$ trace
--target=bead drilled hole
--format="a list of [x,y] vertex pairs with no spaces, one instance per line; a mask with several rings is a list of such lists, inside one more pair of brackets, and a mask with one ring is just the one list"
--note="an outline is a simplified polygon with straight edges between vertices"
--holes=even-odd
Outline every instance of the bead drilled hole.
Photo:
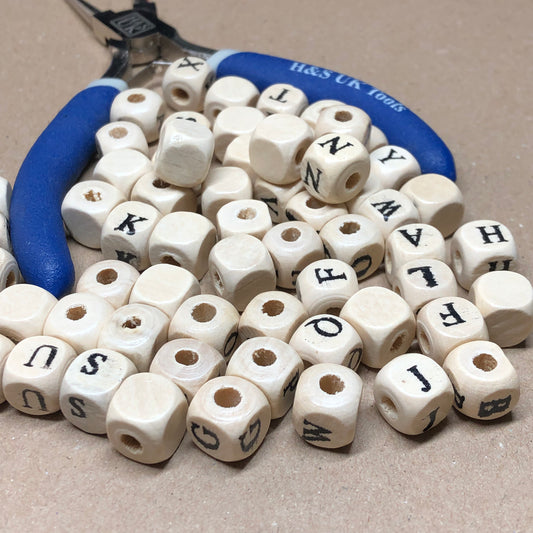
[[275,363],[277,359],[276,355],[273,351],[266,349],[261,348],[253,352],[253,360],[256,365],[264,367],[269,366]]
[[341,308],[337,307],[329,307],[325,312],[325,313],[330,315],[339,316],[340,314]]
[[497,367],[497,360],[491,355],[486,353],[482,353],[473,358],[473,362],[474,366],[481,370],[485,372],[489,372],[493,370]]
[[405,333],[400,333],[394,340],[392,344],[391,345],[390,351],[392,352],[396,352],[401,349],[401,348],[404,343],[406,338]]
[[143,448],[140,442],[134,437],[130,435],[124,434],[120,437],[121,442],[128,451],[133,454],[139,454],[143,452]]
[[334,116],[334,119],[338,122],[347,122],[353,119],[352,115],[349,111],[343,110],[341,111],[337,111]]
[[127,319],[126,319],[122,325],[122,328],[133,329],[134,329],[140,326],[142,322],[140,318],[136,317],[131,317]]
[[310,209],[319,209],[324,208],[325,204],[319,200],[315,198],[309,198],[306,202],[306,206]]
[[176,362],[183,365],[188,366],[194,365],[198,362],[199,358],[198,353],[192,350],[183,349],[176,352],[175,357]]
[[349,190],[355,188],[358,184],[360,180],[360,175],[359,173],[355,173],[351,175],[350,175],[346,181],[345,184],[345,188]]
[[100,192],[96,191],[92,190],[90,190],[84,193],[84,196],[87,201],[92,202],[97,202],[102,200],[102,196]]
[[237,215],[238,218],[244,220],[249,220],[254,219],[257,215],[257,213],[255,209],[251,208],[244,208],[239,211]]
[[191,313],[192,318],[197,322],[201,322],[203,323],[211,321],[215,317],[217,312],[216,308],[212,305],[207,303],[201,303],[194,307]]
[[125,127],[119,126],[121,127],[116,127],[112,128],[109,132],[109,136],[115,139],[120,139],[125,137],[128,135],[128,131]]
[[298,240],[300,238],[301,234],[300,230],[296,228],[288,228],[281,233],[281,237],[284,241],[289,242],[294,242]]
[[168,264],[176,266],[181,267],[181,264],[173,257],[169,255],[164,255],[166,256],[162,256],[160,260],[162,264]]
[[339,376],[332,374],[328,374],[321,377],[319,383],[320,389],[326,393],[330,395],[334,395],[340,392],[345,389],[345,384]]
[[116,281],[118,277],[118,273],[114,269],[108,268],[97,273],[96,280],[99,284],[108,285]]
[[213,274],[213,282],[215,286],[216,289],[221,293],[222,293],[224,289],[224,285],[220,276],[218,272],[216,270]]
[[68,309],[66,315],[67,319],[74,321],[80,320],[81,319],[85,316],[87,311],[85,307],[81,305],[77,305]]
[[146,98],[145,95],[144,95],[140,93],[133,93],[127,97],[127,101],[131,103],[140,103],[144,102]]
[[389,397],[383,397],[380,402],[380,407],[383,413],[389,418],[394,419],[398,419],[398,414],[397,409],[395,405]]
[[167,182],[159,178],[156,179],[152,181],[153,188],[163,189],[171,187],[169,186],[171,185]]
[[172,89],[171,94],[172,92],[172,98],[177,102],[185,104],[189,101],[190,97],[188,92],[182,88],[178,87]]
[[6,287],[8,287],[14,285],[16,282],[16,276],[14,272],[15,271],[10,271],[7,276],[6,281]]
[[354,234],[358,232],[361,228],[359,224],[355,222],[345,222],[339,227],[340,232],[346,235]]
[[262,308],[262,312],[270,317],[274,317],[280,315],[284,310],[284,305],[282,301],[276,300],[269,300],[263,304]]
[[214,395],[214,400],[217,405],[224,408],[232,408],[237,406],[241,401],[241,395],[238,390],[231,387],[225,387],[216,391]]

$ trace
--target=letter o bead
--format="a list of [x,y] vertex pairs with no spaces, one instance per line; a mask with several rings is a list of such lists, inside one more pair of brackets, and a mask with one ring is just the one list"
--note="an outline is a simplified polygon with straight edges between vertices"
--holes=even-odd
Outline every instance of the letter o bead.
[[242,460],[253,454],[258,448],[264,439],[269,428],[271,417],[271,409],[267,398],[261,390],[251,382],[236,376],[222,376],[209,381],[201,387],[191,402],[187,415],[187,429],[194,443],[203,451],[209,455],[221,461],[230,462]]
[[301,376],[296,389],[292,415],[293,426],[300,437],[310,444],[319,447],[333,449],[348,445],[354,440],[359,406],[361,398],[363,385],[360,377],[352,370],[344,366],[323,363],[315,365],[306,369]]
[[461,345],[451,351],[444,361],[443,366],[453,385],[455,396],[454,406],[458,411],[471,418],[483,420],[492,420],[503,416],[512,410],[518,402],[520,394],[519,378],[515,369],[500,347],[494,343],[487,341],[472,341]]
[[380,369],[376,376],[374,383],[374,397],[376,407],[381,415],[393,428],[402,433],[410,435],[416,435],[424,433],[439,424],[448,414],[452,406],[454,393],[451,383],[443,369],[431,358],[417,353],[408,353],[396,357]]

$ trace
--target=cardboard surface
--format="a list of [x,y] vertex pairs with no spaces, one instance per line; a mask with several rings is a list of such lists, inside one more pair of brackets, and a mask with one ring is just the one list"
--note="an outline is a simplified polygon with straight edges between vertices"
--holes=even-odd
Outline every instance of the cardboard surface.
[[[222,464],[201,453],[187,435],[175,455],[163,465],[147,466],[132,462],[113,451],[105,438],[82,433],[57,414],[42,419],[25,416],[5,404],[1,405],[0,528],[4,531],[108,531],[242,531],[533,531],[533,414],[533,337],[506,352],[521,375],[522,397],[512,414],[494,422],[479,423],[452,412],[445,422],[422,437],[407,437],[393,431],[381,418],[373,405],[372,381],[376,371],[360,369],[365,386],[355,441],[351,447],[337,451],[318,450],[299,439],[292,427],[290,415],[274,423],[258,452],[244,463]],[[533,86],[531,25],[533,21],[533,4],[527,0],[508,3],[492,0],[426,2],[419,0],[368,2],[270,1],[265,3],[204,0],[192,3],[158,0],[159,15],[186,38],[210,47],[257,51],[318,65],[364,80],[394,96],[423,117],[445,140],[455,156],[459,181],[467,207],[465,219],[492,218],[509,226],[519,246],[519,272],[533,279],[533,257],[531,221]],[[13,181],[27,151],[48,122],[75,93],[104,72],[110,56],[65,2],[3,0],[0,42],[3,57],[0,72],[0,174]],[[78,274],[100,256],[73,245]],[[126,9],[128,1],[94,1],[101,8]]]

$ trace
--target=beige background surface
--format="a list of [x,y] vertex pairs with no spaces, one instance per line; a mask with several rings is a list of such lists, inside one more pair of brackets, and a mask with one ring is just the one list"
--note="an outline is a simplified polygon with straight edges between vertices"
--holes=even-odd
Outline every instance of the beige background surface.
[[[259,451],[247,462],[231,465],[220,463],[201,453],[187,435],[175,455],[163,465],[152,467],[133,463],[112,450],[105,438],[83,434],[58,415],[37,420],[0,405],[0,530],[67,531],[201,530],[206,531],[533,531],[533,348],[533,337],[507,352],[522,378],[522,399],[512,414],[490,424],[468,420],[454,412],[428,436],[409,438],[394,432],[376,413],[370,388],[375,372],[363,368],[360,372],[366,386],[354,444],[338,452],[318,450],[298,439],[288,416],[273,425]],[[520,272],[533,279],[531,195],[532,179],[533,58],[532,45],[533,3],[529,0],[485,0],[428,2],[420,0],[362,2],[353,0],[240,2],[236,0],[184,2],[158,0],[159,14],[165,21],[178,27],[184,37],[207,46],[264,52],[325,67],[365,80],[399,99],[424,118],[445,140],[455,155],[459,182],[467,204],[466,220],[490,217],[510,227],[519,246]],[[57,0],[2,0],[0,47],[2,55],[0,74],[0,174],[12,180],[32,142],[69,98],[104,71],[110,56],[65,3]],[[74,247],[79,271],[99,256]],[[94,1],[101,8],[125,9],[130,5],[126,0]]]

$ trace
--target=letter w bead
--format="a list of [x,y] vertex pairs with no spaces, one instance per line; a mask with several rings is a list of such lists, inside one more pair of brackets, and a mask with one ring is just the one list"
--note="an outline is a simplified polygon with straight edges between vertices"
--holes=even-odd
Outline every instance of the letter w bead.
[[401,204],[396,203],[392,200],[390,201],[386,201],[374,203],[371,204],[375,209],[381,213],[385,221],[387,221],[400,207],[401,209]]

